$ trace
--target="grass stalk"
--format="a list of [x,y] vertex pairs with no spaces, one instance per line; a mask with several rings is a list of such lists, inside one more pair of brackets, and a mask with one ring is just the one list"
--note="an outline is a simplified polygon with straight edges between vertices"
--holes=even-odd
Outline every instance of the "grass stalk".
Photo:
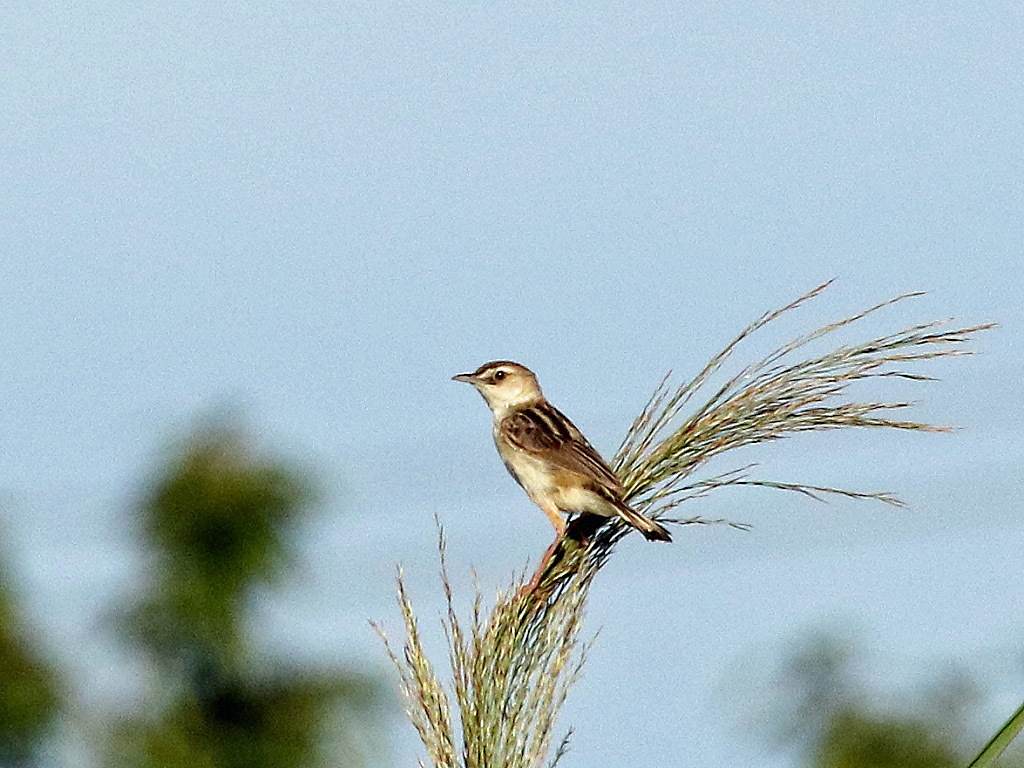
[[1018,709],[989,741],[973,761],[966,768],[989,768],[994,765],[997,759],[1024,727],[1024,702]]

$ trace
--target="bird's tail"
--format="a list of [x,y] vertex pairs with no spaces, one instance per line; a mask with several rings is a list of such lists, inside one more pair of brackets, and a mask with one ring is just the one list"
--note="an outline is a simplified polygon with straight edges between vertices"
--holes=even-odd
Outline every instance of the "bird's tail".
[[628,523],[642,533],[647,540],[668,542],[672,540],[671,535],[665,527],[654,521],[638,513],[623,502],[617,501],[615,505],[619,515]]

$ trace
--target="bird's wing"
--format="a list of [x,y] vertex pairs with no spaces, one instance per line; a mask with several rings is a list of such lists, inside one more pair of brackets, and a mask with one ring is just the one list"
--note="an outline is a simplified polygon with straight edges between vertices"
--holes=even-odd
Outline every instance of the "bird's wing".
[[515,447],[549,462],[559,468],[581,475],[619,498],[622,491],[621,482],[583,435],[568,418],[546,401],[511,414],[502,421],[500,429],[505,438]]

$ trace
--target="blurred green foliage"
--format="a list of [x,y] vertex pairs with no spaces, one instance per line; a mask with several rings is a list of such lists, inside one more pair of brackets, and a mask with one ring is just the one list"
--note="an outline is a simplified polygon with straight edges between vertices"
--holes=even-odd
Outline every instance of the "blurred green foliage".
[[[770,684],[769,734],[778,744],[797,749],[806,768],[962,768],[984,741],[985,733],[973,733],[969,725],[970,715],[981,699],[980,687],[965,671],[951,666],[943,677],[912,695],[896,701],[878,691],[869,689],[858,671],[854,645],[836,635],[818,633],[805,638],[789,653]],[[1024,763],[1005,755],[999,765],[1008,768],[1023,768]]]
[[812,764],[824,768],[931,768],[961,768],[965,762],[956,750],[956,745],[941,735],[941,725],[923,721],[907,713],[892,713],[884,715],[853,709],[841,709],[828,722]]
[[39,655],[26,626],[16,607],[9,580],[0,569],[0,766],[30,766],[37,763],[46,737],[52,730],[59,715],[61,700],[61,693],[56,673]]
[[306,476],[283,461],[257,456],[240,429],[223,425],[204,429],[183,446],[158,475],[138,507],[139,523],[153,562],[145,595],[124,613],[121,629],[128,641],[145,652],[156,672],[156,684],[145,703],[112,728],[106,750],[106,764],[120,768],[244,768],[301,768],[328,765],[339,768],[364,764],[353,742],[344,738],[354,715],[373,714],[379,689],[371,676],[326,670],[297,670],[267,658],[251,635],[249,607],[258,589],[279,581],[294,555],[291,532],[308,515],[314,495]]

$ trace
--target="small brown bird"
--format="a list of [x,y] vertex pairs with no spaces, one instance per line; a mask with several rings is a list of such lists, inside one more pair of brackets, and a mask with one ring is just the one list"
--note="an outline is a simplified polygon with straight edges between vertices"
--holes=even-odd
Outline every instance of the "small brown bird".
[[585,512],[607,517],[619,516],[650,540],[671,541],[671,536],[664,527],[633,510],[622,498],[624,490],[618,478],[573,423],[545,399],[534,373],[521,364],[509,361],[492,361],[484,364],[474,372],[453,376],[454,380],[472,384],[483,397],[493,414],[493,435],[497,449],[508,471],[529,496],[545,513],[561,538],[568,527],[562,513]]

